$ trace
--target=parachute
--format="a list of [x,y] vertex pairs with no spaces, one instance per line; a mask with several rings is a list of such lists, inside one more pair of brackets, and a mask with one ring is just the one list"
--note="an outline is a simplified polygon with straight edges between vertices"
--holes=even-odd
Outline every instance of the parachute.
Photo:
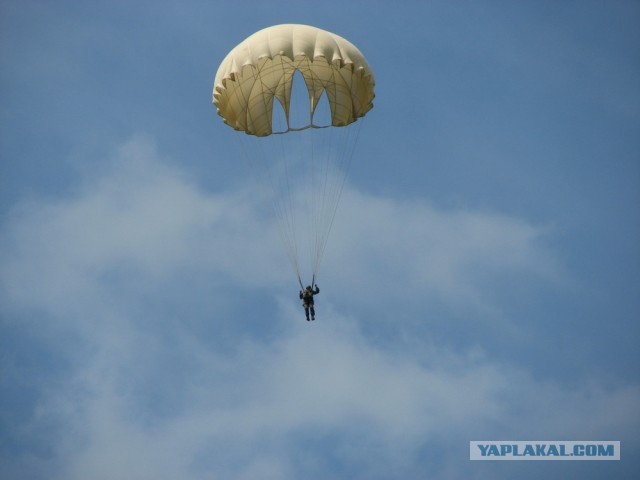
[[[357,141],[362,119],[373,107],[374,89],[374,76],[364,56],[353,44],[338,35],[308,25],[287,24],[269,27],[255,33],[233,48],[219,66],[213,86],[213,103],[226,124],[243,133],[243,149],[258,180],[268,185],[270,200],[284,247],[301,287],[303,272],[311,276],[311,284],[315,283]],[[299,254],[306,247],[309,254],[309,263],[303,263]]]

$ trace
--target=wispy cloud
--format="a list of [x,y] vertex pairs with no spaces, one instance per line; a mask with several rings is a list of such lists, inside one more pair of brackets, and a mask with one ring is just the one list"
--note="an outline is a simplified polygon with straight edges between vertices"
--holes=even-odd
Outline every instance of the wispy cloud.
[[[352,191],[346,194],[342,203],[340,217],[343,223],[336,229],[335,256],[340,259],[333,266],[345,264],[361,273],[361,286],[390,289],[391,294],[404,295],[409,292],[422,292],[421,298],[436,296],[450,303],[469,305],[475,308],[490,308],[491,289],[515,272],[521,275],[539,277],[551,282],[565,283],[570,279],[552,252],[543,245],[548,229],[529,224],[522,220],[490,212],[462,210],[450,211],[439,209],[423,200],[414,199],[396,200],[373,197]],[[401,292],[394,291],[394,286],[403,288]]]
[[[289,269],[269,223],[251,195],[241,191],[207,193],[180,168],[160,160],[151,142],[136,137],[115,153],[104,173],[90,177],[73,195],[63,199],[34,199],[15,208],[5,223],[2,241],[2,314],[6,325],[42,340],[60,359],[55,384],[34,379],[31,389],[34,408],[18,420],[5,420],[8,435],[42,436],[42,425],[47,424],[48,454],[26,448],[3,460],[6,472],[20,471],[29,461],[35,478],[257,478],[326,478],[327,472],[347,478],[431,477],[448,479],[473,473],[466,459],[469,439],[499,437],[632,437],[640,422],[635,407],[640,396],[638,385],[609,390],[597,382],[580,389],[541,379],[525,367],[504,362],[481,348],[454,349],[415,329],[415,322],[406,321],[390,344],[379,340],[388,330],[389,310],[402,301],[414,312],[426,301],[438,302],[452,309],[460,305],[477,318],[489,318],[503,307],[495,293],[515,275],[549,283],[563,282],[566,275],[552,252],[544,246],[545,229],[491,212],[445,211],[420,200],[397,200],[367,195],[350,188],[345,193],[324,269],[333,294],[319,299],[322,314],[314,324],[305,323],[294,294],[285,297]],[[6,362],[4,378],[15,378],[17,364]],[[32,359],[44,373],[54,369],[40,358]],[[433,462],[435,445],[447,445]],[[1,388],[10,395],[15,385],[4,383]],[[362,298],[361,310],[348,304]]]

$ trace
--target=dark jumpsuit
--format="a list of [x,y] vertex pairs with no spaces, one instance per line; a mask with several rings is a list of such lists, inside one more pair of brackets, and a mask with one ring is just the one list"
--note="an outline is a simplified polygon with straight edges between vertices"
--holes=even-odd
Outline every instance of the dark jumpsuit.
[[299,298],[303,301],[303,306],[305,310],[306,319],[309,321],[309,312],[311,312],[311,320],[315,320],[314,300],[313,297],[314,295],[319,294],[319,288],[316,284],[315,290],[309,289],[301,290],[299,294]]

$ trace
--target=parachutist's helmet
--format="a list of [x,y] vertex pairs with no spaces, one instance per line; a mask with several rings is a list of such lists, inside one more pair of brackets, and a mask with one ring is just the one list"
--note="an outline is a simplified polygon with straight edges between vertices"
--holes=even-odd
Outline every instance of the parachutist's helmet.
[[306,289],[306,290],[310,290],[313,288],[311,286],[307,286]]

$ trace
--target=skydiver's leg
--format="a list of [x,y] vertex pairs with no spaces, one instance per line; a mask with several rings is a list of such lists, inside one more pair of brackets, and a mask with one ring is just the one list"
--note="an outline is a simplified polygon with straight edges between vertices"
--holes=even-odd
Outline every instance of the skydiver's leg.
[[309,307],[306,303],[304,306],[306,318],[307,321],[309,321]]
[[311,319],[314,320],[315,320],[315,310],[313,305],[310,306],[311,315]]

